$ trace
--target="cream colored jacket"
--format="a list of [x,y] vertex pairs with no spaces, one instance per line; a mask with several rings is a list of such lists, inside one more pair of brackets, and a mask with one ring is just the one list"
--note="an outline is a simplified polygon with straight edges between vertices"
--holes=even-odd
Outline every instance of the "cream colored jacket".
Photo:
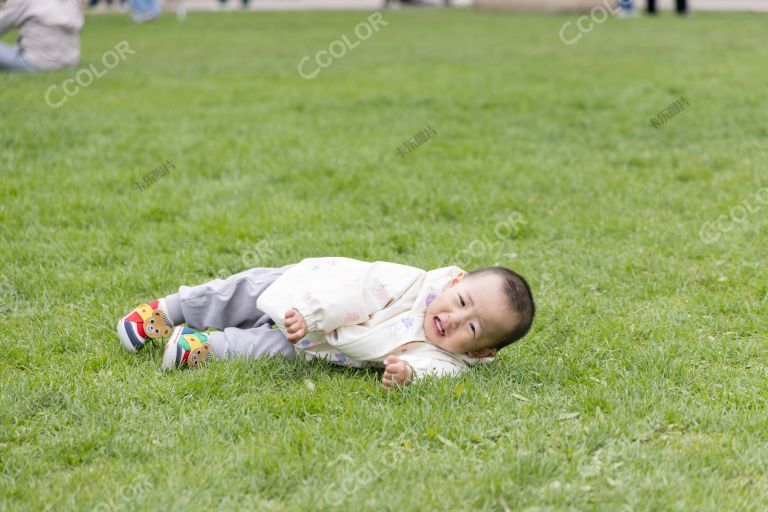
[[[452,266],[426,272],[417,268],[386,262],[367,263],[350,258],[309,258],[292,267],[276,280],[257,300],[257,307],[275,321],[278,327],[285,333],[284,318],[286,312],[294,307],[305,318],[309,332],[307,337],[296,344],[296,348],[308,358],[321,357],[349,366],[380,365],[387,356],[394,355],[411,364],[416,379],[429,375],[457,375],[470,364],[482,361],[460,354],[449,353],[427,342],[423,326],[427,306],[443,289],[450,279],[462,272],[458,267]],[[417,342],[406,347],[404,352],[398,348],[409,342]]]

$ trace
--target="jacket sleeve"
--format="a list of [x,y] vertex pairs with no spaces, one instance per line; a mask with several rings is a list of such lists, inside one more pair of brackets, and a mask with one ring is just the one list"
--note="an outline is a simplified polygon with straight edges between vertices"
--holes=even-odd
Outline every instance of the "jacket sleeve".
[[283,325],[284,313],[293,307],[303,316],[310,332],[331,332],[339,327],[364,323],[370,316],[392,304],[407,290],[421,281],[426,273],[419,269],[392,263],[379,262],[369,263],[343,258],[319,258],[304,260],[291,269],[268,288],[259,299],[259,309],[267,313],[279,326]]
[[404,354],[397,357],[406,362],[413,368],[413,382],[422,380],[426,377],[431,376],[439,378],[444,377],[455,377],[461,374],[468,366],[460,361],[447,358],[442,358],[438,359],[419,355],[412,355]]
[[455,377],[459,375],[473,364],[480,363],[477,359],[470,358],[462,354],[454,354],[441,349],[427,342],[409,344],[404,351],[390,354],[407,363],[413,368],[413,381],[416,382],[430,376],[439,378],[444,377]]
[[25,1],[21,0],[8,0],[4,5],[0,6],[0,37],[15,27],[19,26],[23,20],[27,6]]

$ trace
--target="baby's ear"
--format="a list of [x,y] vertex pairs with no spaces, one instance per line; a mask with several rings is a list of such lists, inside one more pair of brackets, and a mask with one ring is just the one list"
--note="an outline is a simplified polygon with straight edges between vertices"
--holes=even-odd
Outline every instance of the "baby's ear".
[[466,272],[462,271],[462,272],[458,274],[454,277],[446,284],[445,288],[449,288],[454,286],[460,282],[467,276]]
[[496,357],[496,349],[490,348],[484,348],[479,350],[466,353],[468,356],[473,358],[477,358]]

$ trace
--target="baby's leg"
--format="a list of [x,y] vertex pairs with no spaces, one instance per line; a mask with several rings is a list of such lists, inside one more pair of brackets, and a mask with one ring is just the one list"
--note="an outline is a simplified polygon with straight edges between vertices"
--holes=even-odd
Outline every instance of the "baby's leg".
[[130,353],[145,347],[150,338],[166,338],[170,336],[174,326],[185,323],[197,330],[205,330],[211,328],[222,330],[229,327],[245,329],[255,326],[264,313],[256,309],[256,301],[262,292],[291,266],[280,268],[255,268],[240,273],[223,280],[219,279],[194,287],[183,286],[179,288],[179,292],[162,299],[140,305],[118,321],[117,332],[123,346]]
[[193,287],[181,286],[178,293],[165,297],[166,312],[174,325],[185,323],[198,330],[213,329],[223,330],[229,328],[248,329],[258,324],[264,314],[255,307],[257,299],[288,267],[281,268],[255,268],[234,275],[224,280],[218,279]]
[[265,314],[260,325],[246,329],[230,327],[223,330],[210,333],[209,337],[214,356],[219,359],[224,359],[238,356],[253,359],[266,356],[282,356],[291,360],[297,355],[294,346],[290,343],[279,329],[274,329]]
[[230,327],[206,334],[186,327],[176,327],[164,349],[162,364],[164,370],[187,366],[191,368],[195,368],[204,363],[212,353],[216,359],[226,359],[236,357],[255,359],[266,356],[281,356],[290,360],[294,358],[296,354],[294,347],[279,330],[272,328],[272,322],[265,314],[252,327],[245,329]]

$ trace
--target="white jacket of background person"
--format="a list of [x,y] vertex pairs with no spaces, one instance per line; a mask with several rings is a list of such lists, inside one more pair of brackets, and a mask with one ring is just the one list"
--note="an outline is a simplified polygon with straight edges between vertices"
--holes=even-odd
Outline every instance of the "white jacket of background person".
[[[452,354],[427,342],[423,326],[427,304],[442,292],[446,284],[462,270],[455,266],[429,271],[393,263],[379,262],[371,263],[345,258],[311,258],[302,261],[289,269],[264,291],[257,300],[257,308],[267,314],[285,334],[284,317],[287,310],[295,309],[305,318],[309,334],[294,346],[308,358],[321,357],[346,366],[378,366],[388,355],[395,355],[412,366],[416,379],[429,375],[441,376],[456,375],[472,363],[488,361],[471,358],[463,354]],[[396,349],[409,342],[423,342],[410,344],[405,352]]]
[[28,62],[36,68],[42,70],[48,70],[76,66],[80,56],[80,31],[85,23],[80,0],[8,0],[4,3],[0,2],[0,36],[18,26],[20,34],[19,43]]

